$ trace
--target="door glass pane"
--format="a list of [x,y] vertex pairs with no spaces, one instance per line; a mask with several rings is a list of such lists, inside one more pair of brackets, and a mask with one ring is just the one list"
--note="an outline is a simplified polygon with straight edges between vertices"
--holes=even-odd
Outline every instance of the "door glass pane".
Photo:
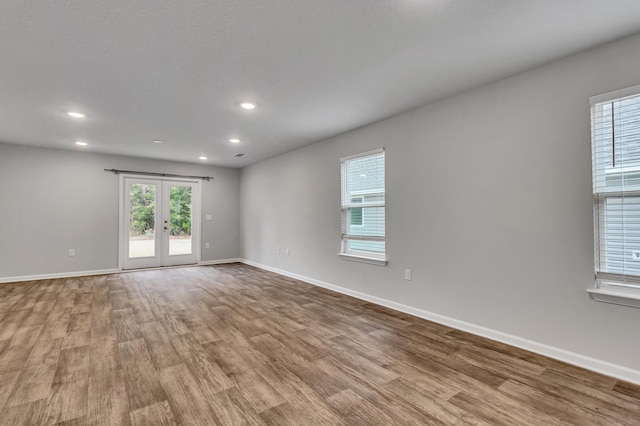
[[156,186],[152,184],[142,184],[136,183],[130,185],[129,198],[130,198],[129,225],[129,258],[151,257],[155,256],[155,242]]
[[192,254],[192,186],[169,185],[170,217],[169,255],[177,255]]

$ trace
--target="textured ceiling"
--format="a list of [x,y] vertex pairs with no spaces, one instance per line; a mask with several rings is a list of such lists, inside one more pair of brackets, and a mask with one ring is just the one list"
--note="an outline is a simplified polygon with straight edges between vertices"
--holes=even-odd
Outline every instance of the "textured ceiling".
[[[240,167],[361,126],[464,90],[640,30],[640,0],[287,0],[105,0],[99,1],[3,0],[0,15],[0,142],[194,162],[204,153],[209,164]],[[250,100],[258,105],[254,111],[241,110],[238,103]],[[71,110],[87,113],[86,119],[72,119],[65,114]],[[90,145],[81,149],[72,143],[78,139]],[[233,136],[243,140],[240,144],[228,143]],[[150,143],[155,137],[165,141],[160,145]],[[242,158],[233,157],[238,151],[247,154]]]

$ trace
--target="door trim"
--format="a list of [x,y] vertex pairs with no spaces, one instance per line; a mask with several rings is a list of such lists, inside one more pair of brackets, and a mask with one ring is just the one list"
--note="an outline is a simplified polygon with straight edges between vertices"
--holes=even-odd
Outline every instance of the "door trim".
[[[126,199],[125,201],[126,191],[124,185],[125,178],[136,179],[145,178],[136,174],[119,174],[118,185],[119,183],[118,198],[119,205],[118,212],[118,271],[127,271],[143,269],[158,269],[158,267],[131,269],[123,269],[124,264],[125,244],[129,243],[125,235],[126,226],[125,219]],[[192,221],[192,235],[197,235],[198,242],[195,244],[196,258],[196,265],[201,263],[201,221],[202,189],[201,180],[185,178],[176,178],[148,177],[147,180],[185,182],[196,183],[197,199],[194,201],[192,210],[193,216]],[[177,267],[175,266],[165,266],[168,267]]]

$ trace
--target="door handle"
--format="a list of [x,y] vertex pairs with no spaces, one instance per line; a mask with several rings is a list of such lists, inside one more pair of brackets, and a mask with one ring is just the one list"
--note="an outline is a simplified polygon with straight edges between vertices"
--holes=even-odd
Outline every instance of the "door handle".
[[167,230],[169,228],[166,226],[164,226],[164,230]]

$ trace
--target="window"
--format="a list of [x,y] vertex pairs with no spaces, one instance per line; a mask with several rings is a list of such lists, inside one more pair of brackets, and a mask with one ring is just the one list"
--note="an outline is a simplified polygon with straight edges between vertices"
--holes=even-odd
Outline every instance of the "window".
[[591,98],[592,144],[592,164],[595,252],[596,289],[591,291],[593,299],[640,307],[640,86],[635,87]]
[[385,243],[385,153],[383,149],[341,159],[342,240],[340,256],[345,259],[384,265],[386,264]]

